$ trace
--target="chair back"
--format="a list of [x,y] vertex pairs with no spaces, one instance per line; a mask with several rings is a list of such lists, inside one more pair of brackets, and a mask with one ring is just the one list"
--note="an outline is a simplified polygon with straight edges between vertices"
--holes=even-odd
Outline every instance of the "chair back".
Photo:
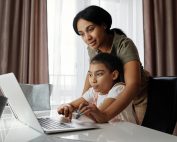
[[50,102],[50,98],[52,91],[53,85],[51,84],[20,84],[20,86],[23,92],[31,107],[33,111],[37,111],[50,110],[51,108]]
[[148,127],[153,129],[161,131],[167,133],[172,134],[177,120],[177,77],[154,77],[150,78],[148,89],[148,100],[146,112],[142,123],[142,126]]
[[[0,119],[7,101],[7,98],[4,96],[2,96],[0,91]],[[1,91],[1,90],[0,90]]]

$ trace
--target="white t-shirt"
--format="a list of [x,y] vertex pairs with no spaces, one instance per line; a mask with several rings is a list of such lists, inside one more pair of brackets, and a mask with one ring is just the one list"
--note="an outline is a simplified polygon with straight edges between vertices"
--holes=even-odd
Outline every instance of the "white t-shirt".
[[[115,97],[119,96],[124,89],[125,87],[125,85],[118,83],[114,85],[108,93],[109,94],[105,94],[97,93],[92,89],[94,88],[91,88],[82,95],[84,96],[82,96],[87,102],[92,103],[93,103],[98,107],[103,103],[105,99],[110,98],[118,99]],[[134,123],[136,123],[133,109],[132,105],[132,101],[124,110],[112,119],[111,118],[110,122],[115,122],[123,120],[124,121],[128,121]]]

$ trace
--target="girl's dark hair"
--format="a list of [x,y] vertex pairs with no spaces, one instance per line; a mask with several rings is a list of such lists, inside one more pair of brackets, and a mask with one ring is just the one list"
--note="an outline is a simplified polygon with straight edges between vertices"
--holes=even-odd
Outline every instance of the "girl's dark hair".
[[90,64],[100,63],[104,64],[109,71],[112,72],[116,70],[119,72],[119,76],[117,80],[115,81],[118,82],[124,82],[124,76],[123,65],[120,59],[116,56],[106,53],[100,53],[98,54],[91,59]]

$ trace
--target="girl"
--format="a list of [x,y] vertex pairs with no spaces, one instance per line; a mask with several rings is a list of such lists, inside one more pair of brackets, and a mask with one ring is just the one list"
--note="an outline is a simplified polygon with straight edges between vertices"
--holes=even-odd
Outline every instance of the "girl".
[[[122,73],[123,73],[123,70],[121,62],[117,57],[107,53],[101,53],[92,58],[92,59],[90,63],[89,71],[88,72],[89,82],[91,86],[83,95],[83,96],[75,100],[68,104],[61,105],[58,109],[58,113],[70,118],[71,119],[73,111],[78,110],[83,114],[84,114],[93,119],[95,122],[102,123],[97,117],[93,117],[97,111],[104,112],[117,98],[121,93],[124,90],[125,86],[123,82],[124,81]],[[120,114],[110,119],[109,121],[118,121],[122,120],[131,122],[136,123],[132,107],[132,103],[130,103]],[[112,108],[115,109],[117,108]]]

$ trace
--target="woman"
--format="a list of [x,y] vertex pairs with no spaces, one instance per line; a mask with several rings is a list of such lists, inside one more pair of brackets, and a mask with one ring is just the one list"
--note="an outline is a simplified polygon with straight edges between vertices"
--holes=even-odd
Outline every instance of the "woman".
[[[141,64],[138,53],[137,49],[132,40],[126,37],[126,35],[119,29],[110,29],[112,23],[112,19],[110,14],[106,11],[100,7],[96,6],[89,6],[83,10],[78,13],[75,17],[73,21],[73,27],[76,33],[81,36],[84,41],[88,46],[88,52],[90,59],[100,52],[112,54],[118,56],[122,60],[124,69],[124,79],[126,86],[123,92],[117,98],[115,102],[111,104],[108,108],[103,111],[105,112],[100,112],[98,109],[96,113],[90,112],[90,118],[96,119],[100,122],[108,122],[112,118],[121,112],[127,107],[133,99],[133,106],[136,113],[137,119],[137,123],[140,124],[142,122],[146,108],[147,98],[145,91],[147,85],[148,77]],[[88,80],[88,75],[87,75],[84,88],[83,93],[91,87]],[[91,110],[96,110],[93,108],[87,108]],[[112,108],[117,108],[116,110]]]

